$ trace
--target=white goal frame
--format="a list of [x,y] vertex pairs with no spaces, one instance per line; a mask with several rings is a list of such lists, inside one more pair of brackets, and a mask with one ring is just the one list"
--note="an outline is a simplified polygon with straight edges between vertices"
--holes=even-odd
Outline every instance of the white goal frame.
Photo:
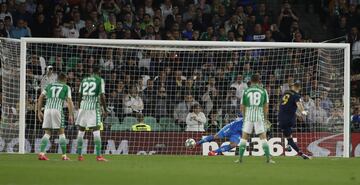
[[344,49],[344,94],[343,98],[344,106],[344,112],[343,147],[344,145],[343,157],[347,158],[350,157],[350,44],[340,43],[296,43],[274,42],[230,42],[198,41],[177,41],[155,40],[127,40],[83,39],[72,39],[50,38],[22,38],[20,45],[20,87],[19,120],[19,153],[24,154],[25,152],[25,115],[26,93],[26,66],[27,44],[30,43],[45,43],[68,44],[85,44],[108,45],[125,45],[129,46],[133,45],[164,46],[195,46],[204,47],[208,46],[220,48],[223,47],[245,47],[278,48],[329,48],[329,49],[333,48]]

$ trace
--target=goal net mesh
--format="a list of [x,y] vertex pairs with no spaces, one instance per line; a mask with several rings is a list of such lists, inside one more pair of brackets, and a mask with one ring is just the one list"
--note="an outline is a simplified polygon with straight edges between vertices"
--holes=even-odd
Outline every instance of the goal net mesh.
[[[285,153],[286,142],[282,137],[281,131],[278,127],[277,116],[282,94],[295,82],[300,82],[302,86],[301,95],[305,109],[310,112],[308,116],[298,116],[293,136],[302,150],[315,156],[341,156],[343,149],[343,137],[344,49],[310,48],[274,47],[260,48],[249,47],[183,46],[162,46],[140,45],[124,45],[118,44],[98,45],[95,40],[93,44],[80,44],[28,43],[26,53],[26,141],[26,152],[39,152],[40,139],[43,135],[42,126],[36,115],[37,98],[46,85],[57,80],[58,73],[66,73],[75,107],[75,120],[79,102],[79,86],[82,79],[91,73],[96,66],[101,67],[101,76],[105,81],[105,87],[108,115],[102,120],[104,127],[102,132],[103,150],[104,154],[189,154],[206,155],[209,150],[219,147],[225,140],[206,144],[191,151],[184,147],[184,141],[188,138],[199,140],[202,136],[214,134],[227,124],[240,116],[240,103],[242,91],[247,87],[252,74],[259,73],[261,77],[261,84],[269,93],[269,121],[273,124],[268,133],[273,155],[295,155],[294,151]],[[17,151],[19,99],[19,42],[2,40],[1,44],[2,84],[2,114],[0,132],[0,152]],[[207,120],[192,126],[186,119],[194,104],[199,104]],[[77,127],[65,121],[69,152],[75,153]],[[53,132],[47,152],[52,153],[60,152],[57,133]],[[87,132],[83,152],[93,153],[92,133]],[[67,121],[67,109],[65,105],[64,110]],[[250,154],[254,146],[250,143]],[[142,127],[141,123],[148,125]]]

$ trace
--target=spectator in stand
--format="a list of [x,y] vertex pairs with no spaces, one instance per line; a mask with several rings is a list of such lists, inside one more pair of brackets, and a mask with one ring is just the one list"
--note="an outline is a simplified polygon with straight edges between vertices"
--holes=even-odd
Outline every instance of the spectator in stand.
[[108,48],[106,51],[106,53],[104,57],[102,54],[102,58],[101,56],[99,63],[102,68],[105,72],[109,72],[114,70],[114,65],[113,54],[113,50],[112,48]]
[[116,0],[101,0],[98,7],[98,13],[103,16],[103,20],[108,20],[110,13],[119,14],[121,10],[115,1]]
[[81,19],[81,15],[79,11],[77,10],[73,12],[72,18],[74,22],[76,30],[80,32],[81,29],[85,27],[85,21]]
[[352,129],[355,131],[360,131],[360,111],[359,107],[354,107],[352,113],[351,117]]
[[234,31],[236,30],[239,24],[239,17],[236,15],[232,15],[224,24],[225,32]]
[[236,81],[233,83],[232,83],[230,87],[234,87],[236,90],[236,97],[240,99],[238,100],[241,100],[243,91],[248,87],[246,83],[244,83],[242,75],[238,74],[240,75],[237,75]]
[[175,106],[175,108],[173,114],[176,124],[177,124],[183,128],[185,128],[186,124],[186,119],[189,112],[191,108],[194,104],[198,104],[198,102],[194,100],[192,95],[185,95],[184,98],[184,100]]
[[29,30],[26,26],[26,22],[22,19],[19,19],[17,22],[17,26],[12,28],[10,31],[10,37],[13,38],[20,39],[22,37],[31,37],[31,34]]
[[200,40],[206,41],[210,41],[214,35],[214,30],[212,26],[209,26],[207,29],[207,31],[202,33],[200,37]]
[[96,28],[91,19],[87,19],[85,22],[85,27],[80,29],[79,36],[81,38],[90,38],[90,37],[95,30],[96,32]]
[[37,14],[37,15],[34,22],[31,26],[31,32],[33,37],[49,37],[51,34],[50,26],[45,18],[45,15],[41,13],[39,14]]
[[28,24],[32,24],[33,22],[33,17],[30,13],[26,11],[26,3],[20,3],[18,6],[17,11],[12,14],[13,22],[16,23],[20,20],[22,20],[28,23]]
[[291,5],[287,2],[286,2],[281,9],[280,15],[279,15],[277,24],[279,25],[279,30],[285,35],[290,35],[290,31],[291,25],[293,21],[298,21],[299,19],[295,14],[291,8]]
[[342,115],[340,111],[339,113],[337,109],[333,109],[330,114],[330,117],[327,119],[325,124],[326,124],[328,131],[330,131],[336,133],[342,133],[344,120],[343,119],[343,113]]
[[182,32],[182,38],[188,40],[192,40],[193,28],[193,24],[191,20],[190,20],[188,21],[187,21],[185,30],[183,31]]
[[206,122],[206,118],[204,113],[201,111],[201,107],[200,105],[196,103],[197,104],[192,105],[190,110],[186,118],[186,130],[184,131],[201,131],[201,132],[205,131],[204,126]]
[[11,21],[11,17],[7,16],[4,18],[4,22],[5,28],[9,34],[10,31],[13,27],[13,25]]
[[11,24],[13,24],[12,14],[8,11],[7,6],[7,4],[5,3],[1,3],[0,12],[0,20],[3,20],[4,22],[4,18],[7,16],[9,16],[11,21]]
[[107,20],[105,21],[104,22],[104,27],[106,32],[109,33],[115,31],[117,23],[117,21],[116,17],[114,13],[109,13],[109,16]]
[[70,20],[68,23],[64,24],[64,26],[62,28],[62,33],[64,38],[79,38],[79,33],[77,29],[75,27],[74,21]]
[[358,74],[360,71],[360,35],[357,27],[352,27],[350,32],[347,37],[347,43],[348,41],[351,45],[351,50],[352,50],[351,54],[352,56],[351,67],[352,65],[351,69],[354,74]]
[[157,93],[155,99],[156,100],[154,104],[155,108],[154,112],[157,119],[159,119],[162,117],[168,117],[170,114],[170,107],[169,102],[170,104],[168,97],[168,93],[167,95],[165,87],[161,87],[156,93]]
[[142,98],[139,96],[138,91],[136,86],[132,86],[130,89],[130,92],[125,96],[123,101],[124,103],[124,107],[123,111],[126,117],[127,116],[135,116],[138,114],[142,114],[142,112],[144,108],[144,106]]
[[218,111],[215,110],[211,111],[209,115],[207,120],[208,120],[207,126],[206,130],[209,132],[215,133],[219,131],[221,128],[221,126],[217,118],[218,116],[217,112]]
[[164,4],[163,2],[160,7],[162,13],[162,17],[165,17],[166,19],[167,16],[172,14],[172,0],[164,0]]
[[347,20],[346,16],[341,16],[338,22],[338,23],[335,28],[335,37],[341,37],[347,35],[349,28],[347,21]]
[[322,108],[320,104],[321,100],[319,98],[315,98],[315,106],[311,109],[309,111],[309,116],[308,116],[310,123],[316,127],[317,126],[322,125],[326,123],[327,115],[328,115],[326,111]]
[[153,23],[150,15],[149,14],[145,14],[143,19],[141,23],[140,22],[140,26],[141,30],[145,31],[148,26],[153,25]]
[[145,1],[144,5],[145,3],[144,10],[145,8],[145,13],[151,15],[149,16],[153,17],[155,13],[153,7],[153,0],[145,0]]
[[9,37],[9,34],[5,27],[5,25],[3,21],[1,19],[0,22],[0,37],[6,37],[4,38]]
[[333,107],[333,103],[328,96],[328,92],[326,91],[324,91],[321,96],[321,102],[320,104],[323,109],[327,111],[327,113],[331,113],[330,112]]
[[194,4],[189,4],[187,8],[187,11],[183,13],[182,18],[184,19],[181,19],[185,22],[187,22],[191,20],[194,20],[196,15],[196,8]]
[[265,39],[265,35],[262,30],[262,28],[260,24],[255,24],[254,29],[254,33],[252,35],[248,35],[246,39],[248,41],[264,41]]

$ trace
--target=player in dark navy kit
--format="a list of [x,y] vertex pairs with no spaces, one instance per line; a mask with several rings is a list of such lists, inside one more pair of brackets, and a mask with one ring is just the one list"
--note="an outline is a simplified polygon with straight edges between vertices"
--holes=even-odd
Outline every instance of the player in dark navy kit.
[[297,145],[293,140],[292,135],[292,127],[294,127],[296,123],[296,112],[298,108],[301,113],[301,114],[305,116],[308,114],[304,109],[301,98],[299,94],[301,88],[300,84],[296,82],[296,83],[292,84],[291,89],[292,90],[285,91],[284,95],[282,97],[280,105],[278,119],[279,123],[279,127],[283,130],[283,134],[286,138],[288,142],[288,145],[292,147],[298,154],[300,156],[304,159],[310,159],[310,157],[305,154],[301,151]]

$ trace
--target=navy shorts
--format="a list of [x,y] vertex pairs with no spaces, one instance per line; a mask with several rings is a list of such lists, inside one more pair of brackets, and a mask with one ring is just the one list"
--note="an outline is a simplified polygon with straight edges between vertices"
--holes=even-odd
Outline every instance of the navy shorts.
[[295,125],[295,120],[279,120],[279,126],[282,130],[285,137],[287,137],[291,136],[292,132],[292,127],[296,126]]

